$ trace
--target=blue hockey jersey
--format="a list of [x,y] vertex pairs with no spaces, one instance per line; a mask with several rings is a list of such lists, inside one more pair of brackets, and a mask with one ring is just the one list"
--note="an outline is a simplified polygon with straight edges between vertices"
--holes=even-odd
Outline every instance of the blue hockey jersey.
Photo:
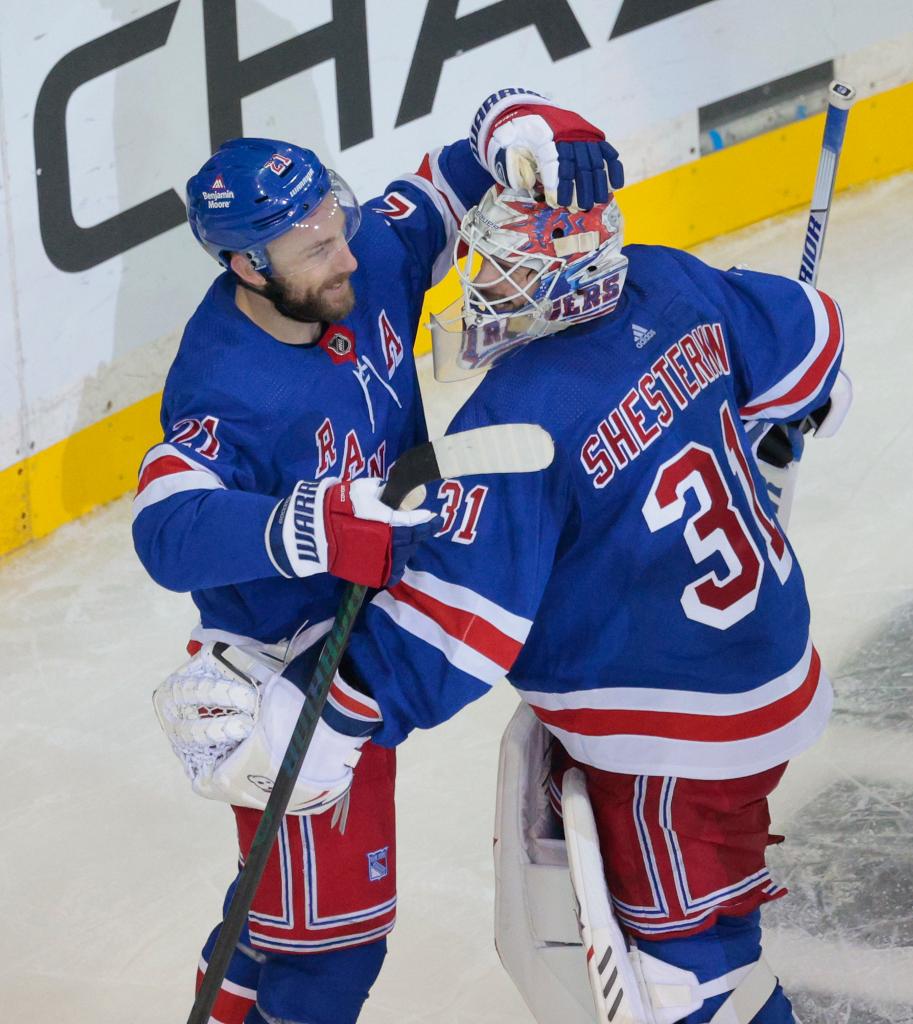
[[384,717],[373,738],[395,745],[415,726],[429,727],[447,718],[505,675],[574,758],[605,770],[713,779],[749,775],[782,762],[814,742],[830,714],[831,689],[809,637],[809,613],[802,574],[768,499],[740,419],[794,420],[823,403],[834,382],[844,345],[840,312],[831,297],[789,279],[739,270],[719,272],[682,251],[631,245],[628,277],[616,312],[531,343],[489,373],[454,421],[451,431],[509,421],[541,423],[556,440],[556,459],[546,472],[444,481],[433,504],[445,520],[436,538],[419,550],[400,584],[375,596],[351,642],[343,673],[373,694]]
[[291,636],[306,623],[328,626],[342,593],[342,582],[325,574],[301,580],[283,578],[268,556],[263,533],[274,506],[303,478],[382,476],[401,452],[426,438],[412,347],[425,290],[447,271],[460,219],[492,183],[464,140],[426,155],[418,172],[394,181],[383,196],[363,204],[362,224],[350,245],[360,265],[352,277],[357,307],[343,322],[330,325],[317,345],[284,345],[255,325],[234,304],[234,275],[224,272],[213,284],[187,326],[164,388],[161,415],[164,438],[143,460],[134,507],[134,543],[142,562],[156,581],[173,590],[190,591],[200,611],[204,640],[210,631],[272,643]]

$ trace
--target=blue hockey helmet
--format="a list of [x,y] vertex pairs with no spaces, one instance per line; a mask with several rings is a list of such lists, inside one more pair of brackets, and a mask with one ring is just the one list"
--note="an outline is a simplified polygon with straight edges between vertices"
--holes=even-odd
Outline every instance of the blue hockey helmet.
[[[256,270],[269,276],[271,268],[267,244],[294,227],[308,227],[318,230],[328,221],[327,213],[337,218],[340,213],[345,217],[341,238],[348,243],[360,224],[360,208],[349,186],[310,150],[277,140],[244,137],[226,141],[187,183],[188,220],[193,234],[210,255],[227,268],[233,252],[245,253]],[[323,205],[328,196],[332,197],[331,210]],[[319,207],[323,216],[314,217]]]

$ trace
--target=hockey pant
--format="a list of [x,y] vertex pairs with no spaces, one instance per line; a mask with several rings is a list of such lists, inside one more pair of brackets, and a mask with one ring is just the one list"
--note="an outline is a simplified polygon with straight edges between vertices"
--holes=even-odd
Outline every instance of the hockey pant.
[[[394,788],[395,752],[367,743],[351,788],[344,832],[332,824],[333,810],[312,816],[286,816],[256,894],[242,938],[230,964],[211,1018],[221,1024],[260,1024],[264,1021],[300,1024],[348,1024],[355,1021],[384,960],[387,935],[394,926],[396,906]],[[260,818],[260,811],[235,807],[242,865]],[[198,986],[218,933],[216,928],[204,948],[198,975]],[[234,888],[234,882],[226,898],[226,908]]]
[[[756,962],[761,954],[760,905],[785,895],[787,890],[773,882],[765,863],[765,848],[783,838],[770,835],[768,797],[785,772],[785,764],[747,778],[714,781],[611,773],[576,763],[585,775],[613,905],[620,924],[646,954],[695,973],[703,985]],[[759,1024],[785,1024],[794,1020],[789,1002],[779,985],[754,1020]],[[552,778],[552,805],[560,814],[560,781],[565,769],[575,764],[561,747],[555,743]],[[708,1022],[726,998],[726,992],[706,999],[702,1007],[682,1020],[682,1024]]]

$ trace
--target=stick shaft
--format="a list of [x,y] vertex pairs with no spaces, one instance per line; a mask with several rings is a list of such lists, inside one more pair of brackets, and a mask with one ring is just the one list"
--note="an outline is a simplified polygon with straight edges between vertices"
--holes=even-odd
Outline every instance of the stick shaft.
[[356,618],[365,598],[367,588],[350,583],[346,588],[332,627],[326,639],[305,696],[305,700],[265,809],[262,814],[236,888],[208,963],[202,983],[186,1024],[207,1024],[233,954],[241,934],[311,741]]
[[849,109],[855,98],[855,90],[847,84],[836,81],[831,83],[821,151],[799,272],[799,280],[814,286],[817,280],[822,255],[827,223],[830,211],[839,161],[842,149]]
[[[843,145],[848,114],[856,95],[854,87],[835,80],[830,86],[823,138],[798,276],[800,281],[815,287],[820,267],[827,224],[832,203],[838,165]],[[767,492],[783,529],[788,526],[796,486],[799,462],[797,458],[783,466],[762,462],[762,472],[765,478]],[[796,424],[804,433],[815,425],[811,416]]]

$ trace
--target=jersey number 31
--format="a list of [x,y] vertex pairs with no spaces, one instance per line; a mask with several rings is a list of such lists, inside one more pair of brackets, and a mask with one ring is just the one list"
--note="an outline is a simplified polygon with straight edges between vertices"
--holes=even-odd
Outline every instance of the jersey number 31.
[[[681,594],[681,604],[687,618],[721,630],[727,629],[755,610],[766,563],[772,567],[781,583],[785,583],[792,569],[792,555],[777,524],[762,507],[730,407],[724,403],[720,410],[723,449],[730,473],[724,475],[716,451],[692,441],[659,468],[642,512],[652,533],[681,520],[685,514],[685,493],[691,490],[700,506],[684,524],[684,537],[694,562],[699,564],[714,554],[722,556],[727,572],[722,576],[712,570],[688,585]],[[742,514],[734,504],[730,482],[733,476],[742,488],[751,513],[753,529],[749,529]],[[764,545],[766,557],[762,555],[758,540]]]

